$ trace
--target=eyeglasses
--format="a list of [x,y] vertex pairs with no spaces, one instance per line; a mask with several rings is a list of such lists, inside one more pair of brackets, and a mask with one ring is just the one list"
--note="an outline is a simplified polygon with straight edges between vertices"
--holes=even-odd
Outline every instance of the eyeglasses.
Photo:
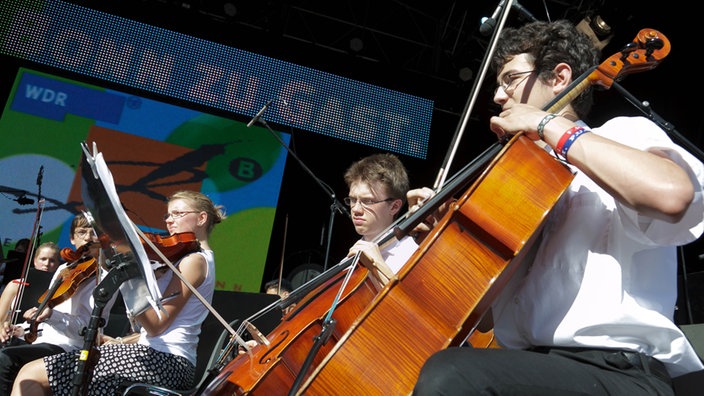
[[174,212],[167,213],[163,215],[163,217],[165,221],[169,219],[170,218],[174,219],[178,219],[181,218],[190,213],[198,213],[201,211],[172,211]]
[[[504,75],[502,83],[497,86],[494,92],[495,95],[500,87],[507,95],[511,95],[518,86],[522,82],[532,73],[537,70],[528,70],[530,71],[517,72]],[[526,75],[521,79],[517,78],[522,75]]]
[[362,207],[368,208],[372,205],[384,202],[389,202],[395,200],[394,198],[389,198],[382,200],[375,200],[371,198],[363,198],[359,199],[355,197],[345,197],[343,201],[347,206],[354,207],[358,203],[360,203]]

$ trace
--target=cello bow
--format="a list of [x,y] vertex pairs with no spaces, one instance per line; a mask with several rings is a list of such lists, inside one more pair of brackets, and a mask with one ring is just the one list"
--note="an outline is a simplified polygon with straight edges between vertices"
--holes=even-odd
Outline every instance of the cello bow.
[[[459,345],[473,333],[497,296],[530,251],[549,212],[571,182],[573,176],[569,169],[520,132],[513,137],[492,161],[482,175],[462,195],[423,241],[416,252],[398,274],[397,281],[388,283],[310,375],[297,394],[356,394],[381,395],[411,393],[421,367],[429,356],[440,349]],[[629,73],[653,69],[669,52],[671,46],[665,36],[653,29],[642,29],[633,42],[568,87],[567,93],[544,107],[549,111],[556,111],[593,84],[605,87]],[[521,206],[515,205],[516,197],[521,197]]]

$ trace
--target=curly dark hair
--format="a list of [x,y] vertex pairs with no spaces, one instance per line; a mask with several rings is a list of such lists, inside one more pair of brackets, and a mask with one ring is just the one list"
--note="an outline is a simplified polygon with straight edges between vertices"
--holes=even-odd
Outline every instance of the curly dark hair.
[[[568,63],[572,69],[573,80],[580,76],[590,68],[598,64],[601,55],[600,51],[586,34],[580,31],[570,22],[566,20],[559,20],[553,22],[537,21],[526,24],[518,28],[507,28],[503,30],[497,44],[491,63],[492,69],[497,72],[516,55],[527,53],[532,59],[538,76],[542,81],[546,81],[554,76],[552,71],[560,63]],[[572,101],[572,105],[579,117],[584,118],[589,112],[593,103],[593,90],[589,88]]]

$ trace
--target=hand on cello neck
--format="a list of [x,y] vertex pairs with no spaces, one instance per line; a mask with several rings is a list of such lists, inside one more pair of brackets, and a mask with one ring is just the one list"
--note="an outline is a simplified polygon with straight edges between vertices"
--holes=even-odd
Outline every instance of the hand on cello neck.
[[[412,231],[412,235],[414,235],[417,242],[422,241],[430,230],[431,231],[438,223],[441,218],[447,213],[455,199],[449,199],[441,204],[420,222],[416,225]],[[423,207],[430,200],[436,195],[435,191],[427,187],[423,187],[421,188],[409,190],[407,194],[407,198],[409,209],[409,214],[414,213]]]

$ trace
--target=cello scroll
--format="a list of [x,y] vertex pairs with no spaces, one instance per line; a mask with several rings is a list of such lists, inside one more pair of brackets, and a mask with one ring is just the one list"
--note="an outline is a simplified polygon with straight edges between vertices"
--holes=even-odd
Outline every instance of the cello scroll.
[[545,111],[556,112],[571,102],[585,90],[593,85],[606,89],[610,89],[614,82],[618,82],[628,75],[639,72],[651,70],[659,65],[662,60],[669,54],[671,47],[670,43],[666,36],[657,30],[648,28],[640,30],[632,42],[625,45],[621,51],[612,55],[592,70],[574,81],[567,90],[546,106]]

